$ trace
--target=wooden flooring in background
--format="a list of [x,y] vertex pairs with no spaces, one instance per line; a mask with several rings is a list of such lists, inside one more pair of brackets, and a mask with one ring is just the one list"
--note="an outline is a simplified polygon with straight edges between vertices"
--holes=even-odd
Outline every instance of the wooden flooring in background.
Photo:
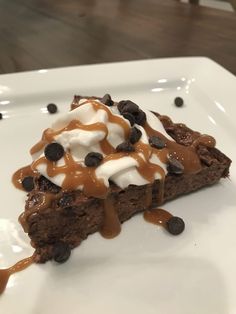
[[96,63],[152,58],[184,56],[206,56],[212,58],[236,74],[236,14],[228,12],[190,5],[183,4],[173,0],[56,0],[0,0],[0,73],[6,73],[38,69]]

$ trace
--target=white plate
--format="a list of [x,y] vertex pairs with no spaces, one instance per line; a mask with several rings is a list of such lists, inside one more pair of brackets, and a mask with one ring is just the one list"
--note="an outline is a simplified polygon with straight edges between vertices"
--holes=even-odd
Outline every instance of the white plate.
[[[236,271],[236,188],[235,163],[231,169],[231,179],[222,180],[221,183],[166,204],[165,208],[174,214],[183,217],[186,223],[186,231],[178,237],[169,236],[162,228],[146,223],[140,214],[124,224],[121,235],[112,240],[105,240],[98,234],[92,235],[77,248],[73,252],[69,261],[61,266],[50,262],[44,265],[34,265],[12,277],[5,292],[0,298],[1,313],[14,314],[44,313],[123,314],[135,313],[176,314],[236,314],[236,289],[235,285]],[[0,112],[4,113],[5,119],[0,121],[1,146],[0,163],[0,189],[1,203],[0,234],[0,267],[6,267],[27,256],[33,251],[29,244],[29,240],[20,227],[17,218],[24,206],[24,193],[15,189],[11,183],[11,174],[18,168],[30,162],[29,148],[39,139],[42,130],[50,125],[56,116],[45,113],[45,107],[50,101],[59,105],[60,112],[66,111],[72,99],[73,94],[102,95],[108,91],[116,99],[131,99],[146,108],[170,115],[175,121],[187,123],[192,128],[215,136],[219,148],[234,160],[236,156],[235,141],[236,130],[235,121],[236,80],[234,76],[207,58],[180,58],[75,67],[6,75],[0,76]],[[172,104],[175,96],[183,96],[185,103],[184,108],[177,108]]]

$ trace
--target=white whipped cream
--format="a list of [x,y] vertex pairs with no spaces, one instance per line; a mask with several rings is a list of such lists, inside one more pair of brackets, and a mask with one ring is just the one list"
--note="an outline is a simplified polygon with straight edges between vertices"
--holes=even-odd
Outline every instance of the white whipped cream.
[[[85,125],[87,125],[99,122],[103,123],[107,126],[108,132],[107,140],[114,148],[125,140],[124,132],[121,126],[117,124],[108,122],[108,115],[106,111],[102,109],[95,111],[91,103],[86,103],[86,105],[79,106],[73,110],[63,114],[52,126],[53,131],[59,130],[65,127],[73,120],[79,119],[78,120]],[[107,161],[103,163],[96,168],[96,175],[98,179],[102,179],[107,187],[109,186],[109,180],[113,181],[116,185],[123,189],[132,184],[137,185],[143,185],[148,183],[139,173],[137,170],[138,163],[135,159],[129,156],[126,156],[119,159]],[[100,147],[99,142],[105,138],[106,134],[102,131],[87,131],[78,129],[74,129],[70,131],[64,131],[55,137],[54,140],[62,145],[65,151],[69,150],[72,156],[75,161],[84,165],[84,157],[90,152],[98,152],[104,155]],[[168,139],[173,140],[166,132],[161,122],[154,114],[149,111],[141,109],[146,113],[148,124],[155,130],[159,131]],[[47,175],[46,164],[41,163],[36,167],[39,173],[47,178],[56,185],[61,186],[65,177],[64,173],[51,177]],[[156,155],[152,155],[150,161],[155,164],[161,166],[166,174],[166,165],[162,163]],[[104,108],[109,108],[113,115],[117,115],[123,119],[130,126],[130,122],[118,114],[117,106],[108,107],[104,105]],[[136,125],[135,126],[142,131],[142,136],[140,140],[144,143],[148,143],[148,137],[143,127]],[[33,155],[33,160],[36,160],[44,155],[44,150],[43,150]],[[58,167],[65,164],[64,157],[57,162]],[[160,174],[156,171],[155,175],[155,179],[159,179],[161,178]],[[83,189],[83,186],[79,185],[77,189]],[[80,100],[80,104],[87,100],[85,99]],[[140,152],[140,156],[145,157]]]

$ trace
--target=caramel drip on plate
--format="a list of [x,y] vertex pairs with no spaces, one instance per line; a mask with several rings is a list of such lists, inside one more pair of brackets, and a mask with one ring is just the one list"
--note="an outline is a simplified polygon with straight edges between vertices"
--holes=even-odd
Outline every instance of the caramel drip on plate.
[[105,238],[110,239],[116,237],[121,231],[121,225],[119,219],[118,214],[114,206],[114,202],[112,196],[109,196],[107,199],[103,200],[104,214],[103,224],[100,230],[100,234]]
[[169,212],[163,209],[159,208],[155,209],[149,210],[146,210],[143,215],[143,216],[146,221],[157,225],[161,225],[164,227],[166,227],[166,224],[168,220],[172,217],[174,217]]
[[22,168],[21,168],[14,173],[12,177],[12,182],[16,188],[24,190],[23,189],[22,184],[22,180],[27,176],[35,176],[36,173],[32,169],[30,165],[29,165]]
[[23,270],[30,266],[34,261],[34,253],[32,256],[24,259],[18,262],[13,266],[9,268],[5,269],[0,269],[0,293],[1,295],[4,291],[7,285],[9,279],[11,275],[12,275],[15,273]]

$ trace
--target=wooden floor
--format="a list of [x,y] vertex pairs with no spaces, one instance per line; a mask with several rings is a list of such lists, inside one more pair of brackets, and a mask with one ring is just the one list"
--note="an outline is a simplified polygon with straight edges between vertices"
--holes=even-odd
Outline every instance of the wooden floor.
[[0,73],[5,73],[37,69],[93,63],[140,59],[181,56],[207,56],[220,63],[236,74],[236,15],[232,13],[184,4],[171,0],[47,0],[0,0]]

